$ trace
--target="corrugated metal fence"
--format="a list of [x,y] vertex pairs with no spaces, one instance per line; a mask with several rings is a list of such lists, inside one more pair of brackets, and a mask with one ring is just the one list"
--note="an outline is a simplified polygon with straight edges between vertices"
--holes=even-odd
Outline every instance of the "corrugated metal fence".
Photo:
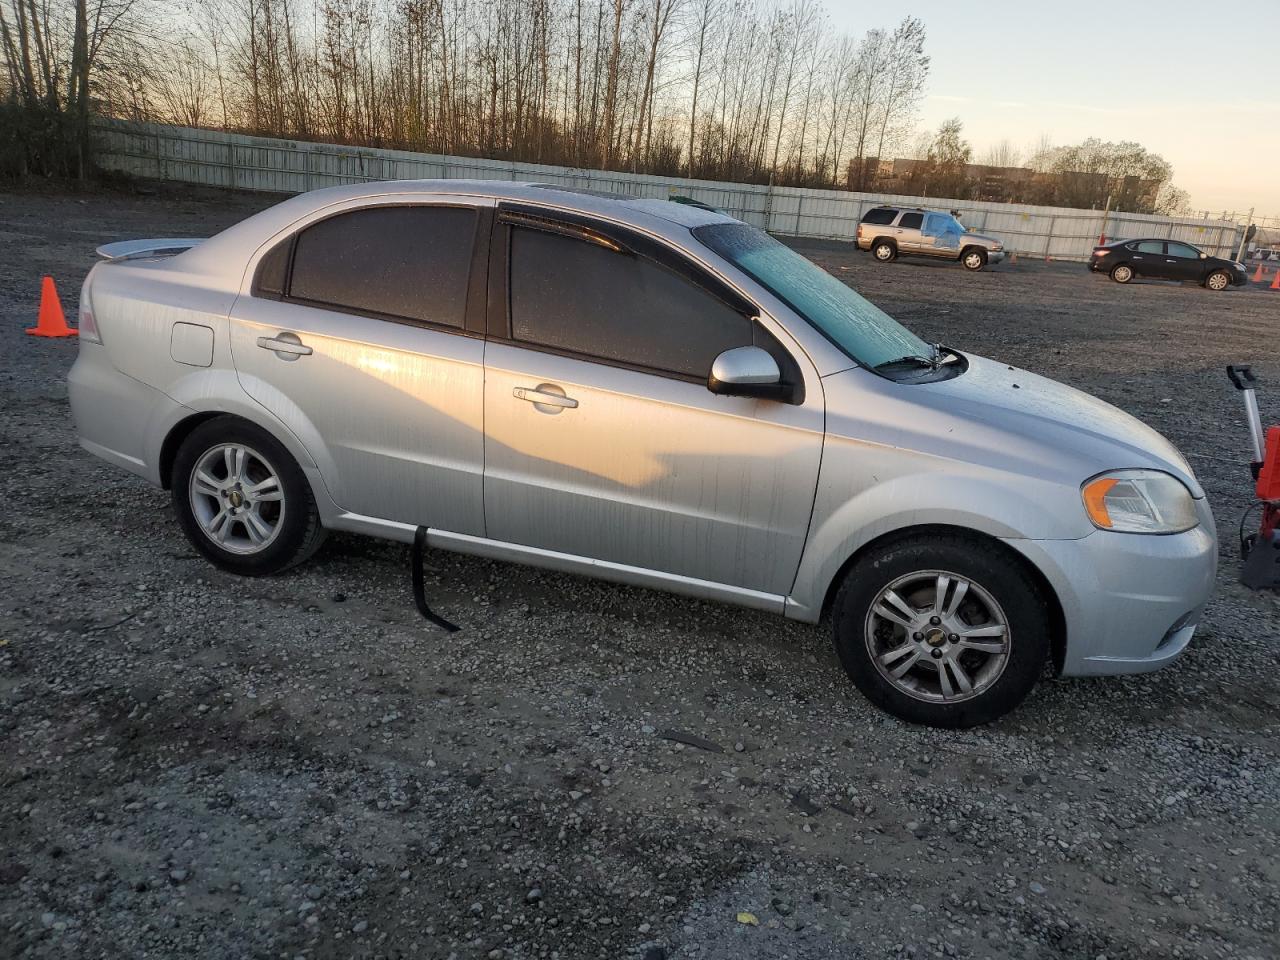
[[[880,203],[897,203],[955,210],[969,229],[994,235],[1022,256],[1084,261],[1105,227],[1101,211],[716,182],[524,163],[284,140],[165,125],[102,120],[95,125],[99,162],[104,168],[143,177],[241,189],[291,194],[343,183],[403,179],[468,178],[541,182],[616,192],[639,197],[690,196],[777,235],[849,240],[865,210]],[[1233,222],[1112,213],[1105,226],[1106,237],[1160,237],[1187,241],[1214,255],[1233,257],[1242,230]]]

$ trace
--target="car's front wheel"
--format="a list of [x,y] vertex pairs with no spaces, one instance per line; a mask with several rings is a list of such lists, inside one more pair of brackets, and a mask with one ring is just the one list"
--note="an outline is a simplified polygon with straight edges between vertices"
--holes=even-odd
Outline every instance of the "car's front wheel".
[[1131,266],[1127,264],[1119,264],[1112,269],[1110,275],[1115,282],[1123,284],[1129,283],[1134,277],[1134,272]]
[[873,255],[877,261],[884,262],[889,262],[895,259],[897,255],[897,248],[891,241],[879,241],[874,244],[872,249]]
[[978,248],[969,248],[962,253],[961,261],[963,265],[967,270],[974,271],[980,271],[985,267],[988,261],[986,252]]
[[313,495],[304,473],[281,443],[266,431],[238,417],[219,416],[196,427],[177,450],[171,478],[172,501],[180,524],[192,545],[216,566],[242,575],[264,575],[278,572],[308,559],[325,539]]
[[992,721],[1018,706],[1034,686],[1048,657],[1050,623],[1045,600],[1026,570],[1000,546],[977,538],[941,534],[900,539],[871,549],[852,566],[835,600],[832,613],[835,646],[843,667],[860,690],[875,704],[906,721],[948,728],[963,728]]
[[1231,278],[1227,272],[1222,270],[1218,270],[1209,274],[1205,281],[1205,286],[1212,291],[1221,291],[1225,290],[1230,286]]

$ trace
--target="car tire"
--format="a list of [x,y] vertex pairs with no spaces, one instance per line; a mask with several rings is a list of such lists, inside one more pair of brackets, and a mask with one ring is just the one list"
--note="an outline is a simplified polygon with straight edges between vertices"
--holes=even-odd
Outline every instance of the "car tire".
[[878,240],[872,244],[871,250],[875,259],[880,262],[885,263],[890,262],[896,259],[898,254],[896,246],[892,241],[884,240]]
[[[1002,546],[977,537],[939,534],[899,538],[872,548],[854,563],[837,593],[832,610],[833,637],[840,663],[859,690],[878,707],[908,722],[943,728],[963,728],[991,722],[1020,705],[1042,673],[1050,651],[1050,618],[1046,600],[1025,567]],[[905,607],[888,598],[889,591]]]
[[985,250],[977,247],[970,247],[962,251],[960,259],[963,266],[968,270],[974,272],[980,271],[988,264],[988,258]]
[[1211,291],[1219,292],[1227,290],[1231,284],[1231,276],[1226,270],[1215,270],[1206,277],[1204,282],[1204,286]]
[[170,483],[174,508],[181,527],[193,547],[217,567],[240,575],[257,576],[277,573],[307,560],[326,538],[311,488],[300,467],[282,444],[264,429],[235,416],[219,416],[196,427],[180,446],[175,457]]
[[1132,267],[1127,264],[1117,264],[1110,272],[1110,276],[1113,281],[1122,284],[1127,284],[1135,277],[1135,273]]

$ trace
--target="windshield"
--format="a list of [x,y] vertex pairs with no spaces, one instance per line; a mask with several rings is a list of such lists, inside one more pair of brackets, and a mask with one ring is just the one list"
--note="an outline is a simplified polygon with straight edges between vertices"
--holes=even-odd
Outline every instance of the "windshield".
[[696,227],[693,232],[699,241],[737,266],[783,301],[853,359],[864,366],[873,368],[906,357],[932,357],[934,349],[841,281],[806,258],[754,227],[736,222]]

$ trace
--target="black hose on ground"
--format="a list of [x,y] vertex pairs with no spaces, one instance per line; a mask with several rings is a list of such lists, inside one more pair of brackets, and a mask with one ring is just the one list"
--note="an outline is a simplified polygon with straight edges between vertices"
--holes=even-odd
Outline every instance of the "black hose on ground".
[[418,611],[425,619],[446,631],[451,633],[460,631],[460,627],[432,611],[426,600],[424,570],[424,557],[428,532],[425,526],[417,526],[412,549],[412,583],[414,598]]

